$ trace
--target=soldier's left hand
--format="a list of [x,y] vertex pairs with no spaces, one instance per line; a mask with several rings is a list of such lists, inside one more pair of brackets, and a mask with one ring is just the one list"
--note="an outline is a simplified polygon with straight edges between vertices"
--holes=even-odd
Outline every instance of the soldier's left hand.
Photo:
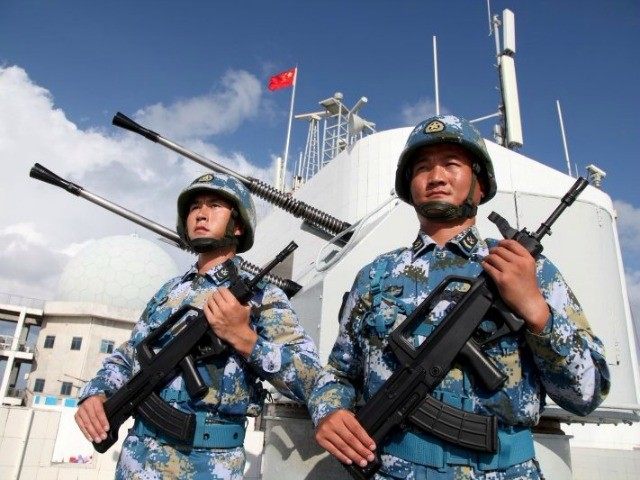
[[208,322],[216,335],[227,342],[237,351],[245,357],[249,357],[254,347],[257,340],[257,335],[250,325],[250,307],[240,303],[227,288],[220,288],[209,296],[204,305],[204,311]]
[[484,269],[496,284],[504,302],[509,307],[526,322],[529,329],[535,333],[539,333],[547,323],[550,313],[549,308],[538,286],[536,274],[536,262],[529,252],[519,243],[515,240],[505,239],[492,249],[482,263]]

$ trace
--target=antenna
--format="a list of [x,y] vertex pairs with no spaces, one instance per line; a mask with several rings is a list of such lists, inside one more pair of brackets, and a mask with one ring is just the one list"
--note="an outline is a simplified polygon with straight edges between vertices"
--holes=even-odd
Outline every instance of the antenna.
[[[499,143],[511,149],[522,147],[523,141],[521,119],[514,56],[516,51],[515,44],[515,18],[512,10],[504,9],[501,21],[496,14],[490,20],[495,40],[497,64],[502,98],[502,103],[499,107],[502,117],[502,122],[494,127],[494,136]],[[502,25],[502,47],[500,45],[500,34],[499,29]],[[490,18],[490,2],[487,0],[487,6]]]
[[556,100],[556,103],[561,132],[564,150],[565,158],[567,165],[567,171],[569,176],[573,176],[571,170],[571,166],[568,148],[563,121],[562,113],[560,104],[559,100]]
[[505,125],[506,129],[505,136],[506,146],[509,148],[517,148],[523,146],[523,140],[520,111],[514,56],[516,51],[515,44],[515,21],[513,12],[507,9],[503,10],[503,46],[502,53],[499,57],[499,66],[505,117]]
[[[309,122],[306,145],[300,161],[298,172],[298,188],[306,182],[343,150],[367,134],[375,132],[375,123],[367,120],[357,113],[368,103],[367,97],[362,96],[351,109],[347,108],[343,102],[343,94],[337,91],[333,96],[319,102],[324,110],[295,115],[295,119]],[[322,135],[320,131],[320,123],[322,123]]]
[[438,68],[437,45],[437,39],[435,35],[433,37],[433,48],[434,70],[434,77],[435,93],[435,97],[436,115],[440,115],[439,93],[438,72]]

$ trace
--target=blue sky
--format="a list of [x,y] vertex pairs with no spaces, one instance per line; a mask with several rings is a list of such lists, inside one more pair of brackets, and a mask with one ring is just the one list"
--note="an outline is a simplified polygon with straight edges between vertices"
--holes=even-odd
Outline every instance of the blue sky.
[[[187,144],[212,157],[270,180],[273,158],[283,152],[290,90],[266,91],[268,76],[298,64],[296,114],[317,110],[319,101],[341,90],[349,107],[363,94],[370,100],[361,113],[381,130],[409,125],[433,111],[432,35],[438,36],[441,107],[471,119],[495,112],[499,101],[494,40],[489,31],[485,0],[413,1],[247,1],[243,2],[167,1],[4,1],[0,6],[0,73],[6,92],[0,92],[0,152],[5,170],[0,217],[0,246],[34,256],[33,265],[15,264],[6,255],[0,268],[0,291],[46,298],[68,256],[93,238],[114,232],[118,221],[96,212],[100,224],[69,225],[53,210],[54,204],[67,213],[87,211],[95,207],[78,207],[59,192],[46,194],[48,224],[37,215],[7,207],[16,195],[43,195],[25,175],[35,160],[93,190],[171,225],[173,212],[158,199],[170,198],[192,174],[190,168],[158,147],[145,145],[109,124],[116,110],[135,116],[167,137]],[[493,1],[492,10],[512,9],[516,16],[517,51],[516,60],[525,144],[521,152],[562,171],[566,171],[555,101],[561,101],[571,158],[583,175],[585,166],[594,162],[608,173],[603,186],[616,203],[631,296],[640,300],[640,249],[634,240],[640,233],[639,157],[640,147],[640,110],[638,46],[640,42],[640,4],[636,1]],[[306,136],[306,124],[294,122],[291,152],[296,158]],[[485,136],[490,137],[491,120],[479,125]],[[40,271],[43,260],[52,267],[45,276]]]

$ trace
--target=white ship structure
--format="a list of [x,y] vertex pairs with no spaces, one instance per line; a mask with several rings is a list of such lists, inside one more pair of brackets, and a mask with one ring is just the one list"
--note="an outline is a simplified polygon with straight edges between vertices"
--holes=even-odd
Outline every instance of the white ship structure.
[[[375,132],[375,124],[357,114],[367,99],[360,99],[351,110],[344,105],[342,95],[337,94],[320,102],[322,110],[296,116],[309,124],[308,142],[294,170],[292,197],[353,225],[348,243],[321,232],[303,220],[275,207],[258,225],[255,245],[245,258],[256,264],[265,264],[292,239],[300,246],[274,273],[293,280],[303,287],[291,300],[301,322],[318,345],[322,362],[326,361],[338,333],[338,314],[344,293],[349,290],[358,270],[382,252],[411,245],[419,228],[414,210],[392,194],[396,162],[412,127]],[[640,470],[640,370],[616,224],[616,213],[610,197],[600,188],[601,170],[591,167],[591,184],[553,226],[553,234],[543,239],[544,253],[559,267],[583,307],[595,334],[603,340],[611,374],[611,391],[602,405],[586,417],[572,415],[549,401],[535,436],[537,453],[547,477],[555,480],[607,478],[611,480],[637,478]],[[10,375],[6,374],[1,386],[0,429],[0,478],[112,478],[119,445],[100,457],[74,428],[72,395],[29,395],[28,406],[17,406],[9,393]],[[516,228],[536,229],[557,206],[575,178],[507,148],[522,145],[516,89],[515,76],[509,81],[515,47],[502,49],[510,59],[501,67],[503,82],[502,128],[497,131],[500,144],[486,138],[487,147],[494,163],[498,191],[493,201],[479,207],[478,222],[480,231],[487,237],[502,238],[496,227],[486,217],[494,209]],[[316,446],[310,421],[304,408],[276,396],[246,438],[249,462],[246,478],[270,480],[285,478],[298,479],[349,478],[339,464]],[[110,300],[104,293],[60,302],[48,302],[41,308],[0,304],[3,318],[15,318],[19,325],[42,324],[37,346],[42,353],[49,330],[71,338],[70,327],[90,338],[82,360],[74,371],[79,380],[90,378],[101,358],[97,346],[110,327],[114,337],[125,339],[136,317],[124,304],[105,306]],[[0,354],[9,359],[30,359],[19,345],[25,337],[23,326],[0,346]],[[41,353],[36,371],[55,358],[44,359]],[[35,374],[30,374],[29,389],[33,391]],[[504,45],[509,44],[509,31],[505,30]],[[74,368],[67,364],[67,374]],[[165,275],[168,267],[156,276]]]

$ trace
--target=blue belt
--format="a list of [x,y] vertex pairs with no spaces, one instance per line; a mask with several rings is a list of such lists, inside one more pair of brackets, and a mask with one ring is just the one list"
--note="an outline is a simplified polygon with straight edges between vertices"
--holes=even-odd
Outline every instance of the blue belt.
[[511,428],[498,430],[499,450],[496,454],[478,452],[458,446],[420,432],[415,433],[407,431],[397,436],[381,449],[386,453],[410,462],[437,468],[443,468],[448,465],[463,465],[470,466],[478,470],[503,470],[531,459],[535,457],[533,438],[530,428],[526,427],[509,427]]
[[136,419],[133,427],[132,432],[138,436],[146,436],[155,438],[162,443],[176,447],[199,448],[234,448],[243,445],[245,436],[245,422],[243,418],[241,422],[218,417],[207,412],[195,412],[196,418],[196,427],[192,444],[186,445],[180,444],[175,440],[152,427],[147,425],[141,419]]

